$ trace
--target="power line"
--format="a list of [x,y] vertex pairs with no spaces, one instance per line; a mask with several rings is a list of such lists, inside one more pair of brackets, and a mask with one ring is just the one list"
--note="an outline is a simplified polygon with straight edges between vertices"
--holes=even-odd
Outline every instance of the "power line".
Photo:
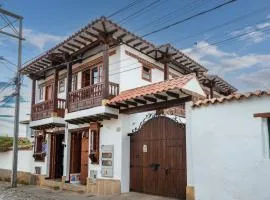
[[265,32],[269,30],[270,30],[270,28],[265,29],[261,28],[262,29],[257,28],[256,29],[234,36],[218,41],[211,43],[202,47],[195,47],[191,50],[195,50],[202,49],[206,48],[210,46],[222,44],[226,42],[240,38],[247,35],[251,35],[250,34],[258,32],[258,31]]
[[[159,24],[164,23],[173,17],[174,14],[177,14],[179,18],[179,8],[180,10],[180,11],[185,13],[186,15],[188,11],[193,11],[199,7],[201,7],[203,5],[204,1],[207,3],[211,2],[212,0],[196,0],[191,2],[187,4],[186,4],[182,7],[181,5],[181,7],[174,10],[159,18],[149,22],[138,28],[133,31],[139,31],[149,27],[150,26],[155,26]],[[198,7],[196,4],[196,2],[199,2],[200,4]]]
[[133,1],[127,5],[119,9],[108,16],[106,17],[110,18],[116,15],[117,15],[122,12],[125,11],[130,8],[137,4],[142,2],[143,1],[145,0],[135,0]]
[[205,14],[211,12],[220,8],[227,5],[232,3],[238,0],[231,0],[229,1],[228,1],[224,3],[218,5],[214,7],[198,13],[189,17],[186,18],[173,23],[158,29],[150,32],[143,35],[142,37],[145,37],[161,31],[163,31],[177,25],[192,19]]
[[198,32],[192,35],[187,36],[179,40],[177,40],[179,39],[175,40],[169,42],[181,42],[187,40],[187,39],[195,37],[201,35],[201,34],[209,32],[214,30],[217,29],[221,28],[228,25],[233,24],[239,21],[244,20],[249,17],[252,16],[256,15],[254,14],[259,14],[264,10],[266,10],[270,8],[270,6],[269,6],[265,8],[261,8],[257,10],[253,11],[249,13],[233,19],[225,22],[226,23],[219,24],[203,31]]
[[161,1],[162,0],[156,0],[152,2],[144,7],[129,15],[125,17],[119,21],[117,22],[119,23],[123,22],[129,19],[129,18],[141,13],[142,12],[147,9],[151,7]]

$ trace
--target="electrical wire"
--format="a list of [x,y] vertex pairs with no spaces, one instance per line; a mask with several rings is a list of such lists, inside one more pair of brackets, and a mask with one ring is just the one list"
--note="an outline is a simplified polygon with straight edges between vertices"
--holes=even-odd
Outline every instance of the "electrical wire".
[[130,8],[137,4],[138,4],[144,1],[145,0],[135,0],[133,1],[127,5],[121,8],[109,15],[106,17],[110,18],[116,15],[117,15],[122,12],[125,11]]
[[173,23],[165,26],[161,28],[155,30],[147,33],[143,35],[142,34],[142,38],[146,37],[153,34],[166,30],[172,27],[180,24],[187,21],[197,17],[208,13],[214,11],[218,9],[234,2],[238,0],[231,0],[229,1],[228,1],[224,3],[218,5],[212,8],[208,9],[204,11],[202,11],[196,14],[186,18]]

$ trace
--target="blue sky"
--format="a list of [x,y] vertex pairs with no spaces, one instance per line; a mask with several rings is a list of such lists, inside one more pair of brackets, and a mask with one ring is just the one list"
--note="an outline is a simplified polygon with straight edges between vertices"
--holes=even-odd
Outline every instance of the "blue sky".
[[[178,25],[166,30],[144,38],[156,44],[170,43],[185,52],[208,68],[210,73],[216,74],[224,78],[233,85],[238,88],[240,92],[253,90],[270,88],[270,83],[269,79],[270,71],[270,53],[269,49],[270,33],[270,4],[269,0],[239,0],[234,3],[207,14]],[[23,1],[9,0],[0,0],[0,4],[6,9],[19,14],[23,16],[24,36],[26,40],[23,45],[23,61],[30,59],[50,48],[91,21],[101,16],[107,16],[116,10],[131,2],[126,0],[114,0],[116,1],[102,0],[97,1],[53,0],[40,1],[34,0]],[[211,8],[226,1],[227,0],[161,0],[148,9],[123,21],[125,17],[141,9],[156,0],[142,0],[139,4],[117,15],[112,17],[112,20],[138,35],[142,35],[178,20],[183,19],[201,11]],[[14,63],[17,63],[16,42],[0,34],[0,54]],[[9,64],[0,62],[2,73],[0,73],[0,81],[4,82],[9,80],[13,74],[9,68],[15,68]],[[217,45],[210,45],[225,39],[239,35],[245,33],[251,33],[237,39]],[[224,23],[235,20],[238,19],[233,23],[211,31],[205,32],[207,30]],[[27,91],[29,81],[26,77],[24,81],[26,85],[24,90]],[[25,95],[25,99],[29,100],[30,95]],[[250,15],[242,17],[250,13]]]

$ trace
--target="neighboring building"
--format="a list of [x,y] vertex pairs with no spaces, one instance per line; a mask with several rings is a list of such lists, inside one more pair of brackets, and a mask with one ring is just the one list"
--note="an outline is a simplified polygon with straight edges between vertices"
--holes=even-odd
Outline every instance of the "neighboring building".
[[187,175],[187,184],[194,187],[192,191],[195,192],[196,199],[205,200],[214,200],[243,199],[247,200],[262,199],[269,199],[270,195],[270,191],[268,187],[270,183],[270,175],[269,171],[270,165],[270,102],[270,92],[261,91],[251,93],[230,95],[229,97],[198,101],[194,104],[188,103],[186,112],[187,128]]
[[29,76],[33,80],[32,91],[32,103],[30,127],[34,130],[35,137],[34,158],[35,173],[39,173],[50,179],[62,178],[67,183],[77,183],[86,184],[88,193],[109,194],[121,192],[136,191],[175,197],[184,197],[186,192],[186,170],[184,114],[184,103],[193,99],[203,99],[207,96],[211,97],[229,95],[237,90],[218,76],[209,76],[205,68],[169,44],[156,46],[133,34],[107,19],[103,17],[89,24],[82,29],[23,68],[22,73]]

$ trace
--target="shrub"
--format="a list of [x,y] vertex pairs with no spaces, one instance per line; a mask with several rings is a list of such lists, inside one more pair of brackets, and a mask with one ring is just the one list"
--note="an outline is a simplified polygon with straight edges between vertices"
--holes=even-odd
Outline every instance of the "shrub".
[[[13,137],[4,136],[0,136],[0,152],[4,152],[10,150],[12,150],[13,144]],[[18,145],[19,149],[29,149],[33,146],[32,145],[28,138],[19,138],[18,141]]]

